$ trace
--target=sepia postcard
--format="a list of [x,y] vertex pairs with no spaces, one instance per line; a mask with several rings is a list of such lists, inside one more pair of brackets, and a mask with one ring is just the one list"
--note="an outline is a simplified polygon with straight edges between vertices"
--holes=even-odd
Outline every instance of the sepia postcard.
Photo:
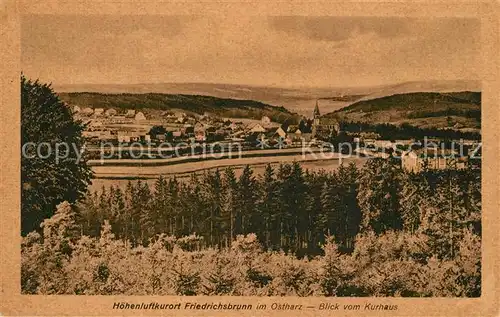
[[498,87],[498,3],[491,1],[421,2],[238,1],[3,1],[1,11],[2,107],[0,316],[499,316],[499,250]]

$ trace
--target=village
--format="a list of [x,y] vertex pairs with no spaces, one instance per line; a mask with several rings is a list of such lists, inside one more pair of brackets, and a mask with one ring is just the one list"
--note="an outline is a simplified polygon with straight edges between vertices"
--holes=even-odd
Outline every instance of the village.
[[[143,159],[166,158],[186,159],[205,150],[207,145],[218,145],[210,150],[218,153],[237,144],[240,151],[256,153],[260,150],[270,150],[272,156],[283,156],[293,154],[290,150],[295,148],[298,154],[306,146],[313,152],[339,152],[350,156],[367,157],[380,157],[384,158],[395,157],[401,160],[401,167],[407,171],[418,172],[424,168],[443,169],[451,167],[464,168],[472,162],[477,165],[480,160],[480,142],[469,140],[458,140],[452,149],[443,147],[443,140],[432,138],[424,141],[412,139],[400,140],[381,140],[378,134],[370,132],[351,133],[342,131],[336,119],[321,117],[317,100],[311,119],[303,117],[298,124],[272,122],[268,116],[264,116],[259,120],[243,118],[222,118],[209,113],[199,114],[176,111],[163,111],[151,114],[129,109],[120,112],[114,109],[95,108],[74,106],[72,110],[75,118],[80,120],[87,126],[83,133],[91,161],[106,157],[112,165],[112,159],[140,159],[141,164],[146,164]],[[143,144],[157,149],[141,155],[134,146]],[[121,150],[103,153],[102,143],[114,145]],[[160,149],[156,146],[170,144]],[[347,144],[349,153],[344,150]],[[335,148],[340,142],[343,146]],[[427,144],[433,145],[432,149]]]
[[292,126],[285,132],[278,123],[272,122],[269,117],[263,116],[260,120],[220,118],[207,113],[202,115],[190,114],[183,112],[163,111],[159,116],[147,117],[142,111],[128,110],[124,113],[117,113],[115,109],[85,108],[81,111],[75,107],[74,112],[76,118],[82,120],[87,126],[84,136],[90,144],[98,144],[102,142],[113,142],[121,144],[128,144],[139,142],[157,144],[163,142],[179,143],[193,141],[207,143],[218,141],[226,141],[243,142],[249,138],[275,135],[287,138],[291,141],[301,136],[299,129]]
[[95,150],[104,142],[124,146],[138,144],[157,145],[167,143],[173,146],[180,144],[209,144],[217,142],[219,144],[240,144],[244,150],[272,148],[299,147],[305,142],[314,144],[321,139],[325,139],[339,131],[338,123],[334,120],[319,118],[319,110],[316,111],[312,119],[303,118],[298,124],[272,122],[268,116],[264,116],[259,120],[243,118],[221,118],[208,113],[200,114],[188,114],[184,112],[164,111],[148,116],[142,112],[129,109],[122,113],[118,113],[115,109],[91,108],[82,108],[75,106],[73,110],[75,118],[80,120],[86,125],[86,129],[83,133],[90,151]]

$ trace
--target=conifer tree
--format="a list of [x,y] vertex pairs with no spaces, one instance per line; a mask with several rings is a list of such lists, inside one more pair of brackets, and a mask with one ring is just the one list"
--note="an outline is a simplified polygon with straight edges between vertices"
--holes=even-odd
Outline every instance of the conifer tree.
[[432,194],[432,193],[425,177],[418,174],[416,175],[412,173],[403,173],[401,176],[401,197],[400,201],[401,207],[401,215],[403,222],[403,229],[413,234],[417,231],[420,225],[422,208],[425,208],[427,204],[427,200]]
[[184,216],[184,212],[182,208],[181,197],[181,190],[180,183],[175,176],[169,179],[168,183],[170,202],[169,202],[171,209],[171,213],[173,217],[171,222],[173,225],[172,229],[173,235],[177,236],[181,236],[185,222]]
[[324,237],[327,230],[324,222],[323,216],[325,212],[322,205],[322,191],[325,184],[331,175],[324,171],[316,172],[310,172],[306,170],[305,176],[305,180],[308,187],[308,194],[306,198],[306,211],[308,215],[308,225],[309,229],[307,235],[307,252],[313,254],[320,253],[320,245],[324,244]]
[[373,230],[377,233],[381,233],[390,230],[398,230],[402,229],[403,224],[400,213],[401,209],[399,203],[400,189],[400,185],[398,181],[401,170],[397,163],[391,159],[375,158],[367,162],[360,173],[359,184],[358,202],[363,214],[362,226],[363,230]]
[[295,161],[292,165],[292,171],[289,178],[285,182],[289,197],[289,220],[288,225],[291,235],[291,244],[296,252],[297,251],[304,247],[304,244],[306,240],[306,235],[309,229],[308,224],[308,217],[306,205],[306,198],[308,194],[308,188],[305,182],[303,171],[299,163]]
[[[100,225],[102,225],[103,224],[105,219],[109,219],[109,215],[111,207],[110,204],[110,194],[108,194],[108,191],[104,185],[101,188],[101,189],[98,201],[98,217]],[[111,190],[112,186],[108,189]]]
[[[236,216],[235,225],[237,234],[246,234],[251,232],[260,223],[256,223],[256,218],[252,217],[256,208],[255,209],[256,197],[256,181],[251,168],[247,165],[243,170],[238,182],[237,193],[237,201],[240,207]],[[254,220],[254,223],[250,222]]]
[[342,202],[341,204],[344,210],[344,226],[345,237],[343,244],[348,250],[352,250],[354,238],[358,233],[362,218],[361,210],[358,204],[357,198],[358,192],[358,185],[357,181],[359,177],[359,171],[354,163],[350,163],[343,172],[346,174],[342,175],[339,171],[339,178],[345,180],[342,182],[343,188],[342,192],[343,194]]
[[153,226],[153,222],[150,215],[151,201],[151,194],[148,184],[139,180],[134,187],[133,194],[131,201],[132,205],[131,204],[132,232],[132,243],[142,244],[147,242],[148,238],[152,235],[151,230]]
[[133,210],[133,198],[135,194],[135,188],[131,181],[128,181],[125,191],[125,209],[122,215],[122,221],[124,225],[122,229],[123,235],[127,241],[133,241],[133,236],[134,220],[132,216]]
[[235,237],[235,216],[238,212],[239,207],[237,194],[238,186],[237,180],[234,171],[233,167],[229,167],[225,169],[223,183],[225,197],[224,197],[222,221],[223,222],[222,227],[226,241],[226,246],[229,247],[234,239]]
[[202,230],[203,226],[199,222],[203,223],[203,212],[205,207],[205,203],[204,199],[202,195],[202,189],[200,185],[200,179],[196,174],[192,174],[190,179],[189,186],[187,186],[184,192],[183,198],[187,203],[186,210],[189,214],[189,233],[201,233],[204,231]]
[[277,240],[276,234],[279,234],[276,215],[277,207],[277,183],[274,176],[274,170],[270,164],[267,164],[263,175],[259,181],[260,187],[259,194],[260,196],[258,202],[258,213],[265,225],[261,227],[261,234],[259,237],[265,248],[274,248]]
[[111,187],[110,196],[110,217],[108,218],[111,223],[114,232],[117,237],[123,238],[121,231],[124,224],[122,218],[123,218],[123,214],[125,210],[125,203],[123,194],[122,190],[118,187]]
[[82,230],[85,235],[91,236],[95,237],[99,235],[101,225],[99,221],[99,214],[98,205],[99,199],[97,190],[92,192],[88,194],[84,200],[80,202],[81,208],[80,208],[82,216],[83,221],[82,226]]
[[288,224],[291,218],[289,202],[290,196],[289,187],[288,189],[289,182],[286,182],[292,173],[292,169],[290,164],[280,164],[278,168],[277,176],[278,207],[275,214],[277,221],[277,232],[279,232],[279,241],[277,244],[280,249],[287,249],[290,247],[289,240],[289,235]]
[[220,172],[217,168],[215,172],[208,172],[204,175],[203,182],[204,199],[205,199],[207,208],[205,217],[207,226],[204,233],[208,243],[213,246],[218,244],[218,232],[219,222],[221,218],[223,205],[223,186]]
[[155,230],[157,234],[165,233],[172,236],[172,232],[170,231],[169,222],[171,218],[170,197],[170,193],[168,189],[168,181],[164,177],[160,175],[158,179],[156,180],[154,188],[154,194],[153,207],[155,211],[156,218],[155,225]]

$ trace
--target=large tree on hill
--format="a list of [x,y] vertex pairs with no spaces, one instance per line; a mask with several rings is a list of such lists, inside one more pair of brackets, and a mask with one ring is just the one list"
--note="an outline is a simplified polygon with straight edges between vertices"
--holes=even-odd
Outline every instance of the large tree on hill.
[[[49,85],[27,79],[21,74],[21,147],[23,151],[21,157],[21,183],[22,187],[21,214],[21,232],[24,236],[31,231],[40,229],[40,225],[43,220],[53,215],[56,206],[63,201],[74,202],[82,198],[91,182],[92,173],[82,156],[78,161],[84,141],[82,135],[84,127],[82,123],[74,120],[70,109],[62,102]],[[57,148],[59,152],[59,158],[56,154]]]

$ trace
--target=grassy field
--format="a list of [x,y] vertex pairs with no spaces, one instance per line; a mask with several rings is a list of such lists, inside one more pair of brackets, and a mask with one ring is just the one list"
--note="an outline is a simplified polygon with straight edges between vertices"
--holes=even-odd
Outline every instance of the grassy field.
[[[305,148],[298,147],[281,149],[262,149],[242,150],[240,153],[238,145],[234,145],[234,147],[228,148],[219,153],[209,154],[212,153],[209,146],[204,154],[191,155],[169,158],[147,159],[102,159],[90,160],[87,162],[89,166],[96,166],[101,167],[108,166],[115,167],[122,166],[135,167],[156,166],[175,165],[191,163],[197,164],[203,162],[204,165],[206,161],[217,160],[222,160],[228,158],[233,160],[250,158],[255,157],[282,157],[292,155],[311,153],[317,153],[319,156],[323,150],[317,147]],[[325,148],[325,157],[329,158],[333,157],[331,153],[327,153]],[[131,147],[124,147],[121,151],[130,151]],[[188,145],[182,147],[182,149],[189,149]],[[162,150],[169,150],[166,147]],[[151,148],[152,151],[156,149]],[[158,149],[159,151],[163,149]]]
[[[129,180],[135,182],[138,178],[152,186],[159,175],[170,176],[177,176],[180,180],[186,179],[193,173],[200,174],[207,170],[212,170],[218,168],[225,168],[230,165],[234,168],[236,176],[240,176],[245,164],[249,164],[256,175],[261,175],[264,171],[267,162],[259,162],[255,160],[250,163],[233,162],[233,164],[225,165],[214,164],[221,161],[217,160],[207,166],[201,167],[199,163],[197,168],[189,169],[189,167],[183,166],[188,164],[177,165],[173,168],[163,169],[170,166],[151,167],[144,171],[151,173],[149,174],[142,174],[143,167],[136,167],[132,170],[128,167],[120,167],[121,173],[112,175],[104,172],[110,167],[94,169],[97,178],[93,180],[93,184],[88,188],[92,191],[97,190],[104,186],[108,187],[112,185],[117,186],[123,189],[125,188]],[[301,166],[305,169],[317,171],[321,170],[330,171],[337,169],[340,163],[339,158],[325,160],[316,160],[302,161]],[[366,162],[367,158],[342,158],[342,163],[347,164],[353,162],[358,166],[362,165]],[[281,158],[281,162],[292,162],[291,156],[286,158]],[[276,156],[274,162],[268,162],[274,167],[279,166],[280,162],[276,161]],[[134,174],[131,172],[138,172],[143,175]],[[116,168],[111,171],[117,172]]]
[[92,166],[93,170],[98,177],[155,177],[158,175],[175,175],[189,173],[212,168],[223,168],[228,166],[249,165],[273,163],[280,163],[297,161],[338,160],[338,153],[330,153],[319,154],[321,153],[311,153],[282,156],[268,156],[264,157],[260,156],[229,159],[207,160],[171,165],[144,166],[135,165],[113,166],[114,165],[100,166]]

